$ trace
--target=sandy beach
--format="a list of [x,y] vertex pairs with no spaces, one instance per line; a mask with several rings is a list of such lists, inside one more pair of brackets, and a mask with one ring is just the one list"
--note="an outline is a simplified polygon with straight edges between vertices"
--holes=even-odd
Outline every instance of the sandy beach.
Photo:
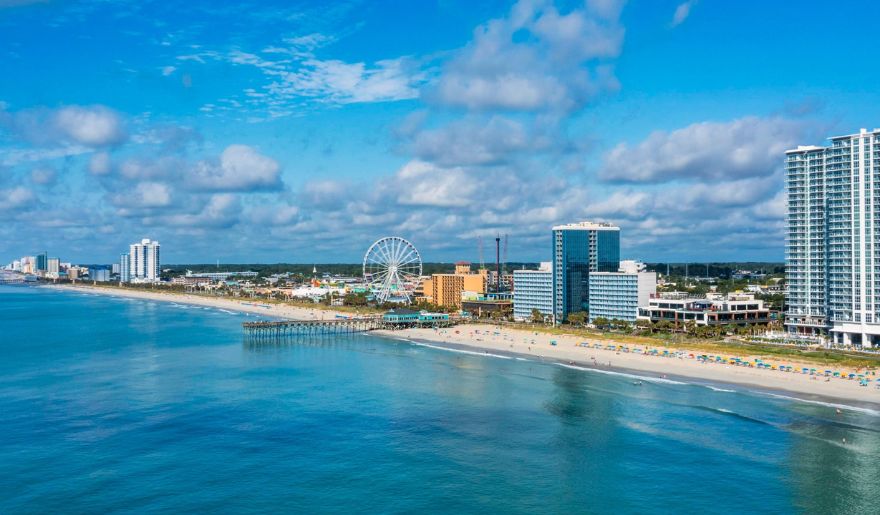
[[[456,346],[486,353],[513,354],[575,366],[599,370],[635,373],[646,378],[669,379],[691,379],[732,389],[743,388],[790,394],[801,399],[840,403],[844,404],[865,403],[873,409],[880,407],[880,389],[876,388],[876,376],[871,376],[871,386],[864,387],[854,380],[717,363],[706,363],[689,357],[690,351],[682,350],[680,355],[670,349],[670,356],[659,355],[653,356],[645,353],[650,347],[629,344],[629,352],[605,349],[609,342],[568,335],[555,335],[503,328],[497,326],[470,324],[448,329],[410,329],[398,331],[377,331],[388,336],[433,344]],[[786,361],[796,371],[803,367],[818,368],[815,364],[804,364]],[[746,360],[755,357],[738,356]],[[602,348],[595,348],[593,344],[599,344]]]
[[[484,324],[468,324],[446,329],[411,329],[395,331],[374,331],[375,334],[452,348],[465,348],[476,352],[513,354],[597,370],[624,372],[637,372],[647,380],[671,377],[692,379],[703,382],[768,391],[787,392],[801,399],[870,406],[873,410],[880,407],[880,389],[876,388],[878,376],[870,376],[870,386],[860,386],[857,380],[838,378],[720,363],[708,363],[691,357],[690,351],[658,348],[658,355],[650,355],[651,346],[627,345],[626,350],[605,348],[612,342],[595,340],[573,335],[554,335],[524,330],[517,330]],[[84,286],[47,286],[52,288],[139,299],[190,304],[249,313],[259,316],[287,319],[314,320],[335,318],[338,312],[323,309],[264,303],[254,299],[216,298],[185,294]],[[826,368],[813,364],[773,359],[764,360],[773,365],[789,364],[795,372],[805,368],[816,368],[821,375]],[[747,362],[762,356],[736,356]],[[845,374],[858,371],[831,367]],[[663,355],[662,350],[669,350],[668,356]]]
[[268,318],[308,320],[333,319],[339,312],[324,309],[278,304],[271,304],[258,299],[254,299],[227,297],[214,297],[168,292],[155,292],[139,290],[81,285],[47,285],[41,287],[71,291],[76,291],[111,296],[195,305],[220,309],[231,310],[257,315]]

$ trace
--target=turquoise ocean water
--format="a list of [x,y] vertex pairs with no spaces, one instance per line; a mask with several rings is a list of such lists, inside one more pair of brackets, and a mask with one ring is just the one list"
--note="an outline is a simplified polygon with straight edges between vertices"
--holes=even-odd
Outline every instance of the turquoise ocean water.
[[880,415],[870,410],[847,410],[838,416],[833,407],[727,388],[657,380],[634,387],[631,378],[523,360],[459,353],[366,335],[304,340],[286,345],[248,346],[242,340],[240,325],[246,316],[212,309],[20,287],[0,287],[0,513],[286,512],[625,513],[880,513]]

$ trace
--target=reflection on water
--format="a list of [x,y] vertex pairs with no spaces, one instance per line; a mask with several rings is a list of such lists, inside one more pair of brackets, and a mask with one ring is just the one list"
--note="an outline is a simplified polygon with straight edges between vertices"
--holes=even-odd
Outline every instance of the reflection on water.
[[874,484],[880,470],[880,417],[868,412],[846,411],[838,416],[833,407],[797,402],[744,391],[717,391],[703,386],[665,382],[634,383],[634,378],[550,364],[449,351],[364,334],[305,336],[269,344],[243,341],[239,315],[208,309],[25,289],[0,288],[3,358],[0,369],[0,512],[107,511],[302,511],[513,512],[736,513],[800,511],[812,513],[878,512]]

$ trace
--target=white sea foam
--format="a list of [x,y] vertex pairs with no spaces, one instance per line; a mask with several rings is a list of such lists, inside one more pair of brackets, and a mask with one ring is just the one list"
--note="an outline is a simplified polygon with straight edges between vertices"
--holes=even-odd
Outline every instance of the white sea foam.
[[412,343],[419,346],[442,350],[459,353],[466,354],[499,358],[504,359],[512,359],[512,357],[495,354],[485,352],[481,352],[458,349],[432,345],[420,342],[416,342],[410,341]]
[[701,385],[709,389],[717,392],[730,393],[736,393],[737,391],[738,390],[728,389],[713,386],[706,384]]
[[806,399],[767,392],[756,392],[763,395],[786,400],[806,403],[818,405],[845,410],[854,411],[874,416],[880,416],[880,411],[874,409],[855,406],[844,404],[808,399]]
[[676,381],[668,379],[647,376],[643,376],[635,374],[605,370],[597,368],[584,367],[562,363],[558,363],[560,366],[573,369],[625,377],[648,382],[679,385],[685,385],[689,383]]

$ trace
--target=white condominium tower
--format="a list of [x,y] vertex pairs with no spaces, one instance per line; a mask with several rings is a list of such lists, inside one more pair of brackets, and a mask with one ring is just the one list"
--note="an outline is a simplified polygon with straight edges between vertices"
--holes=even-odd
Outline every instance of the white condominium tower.
[[832,144],[827,147],[803,146],[786,152],[787,227],[786,256],[787,308],[785,319],[786,328],[790,333],[811,335],[826,334],[837,344],[871,347],[880,345],[880,202],[880,128],[869,131],[863,129],[857,134],[829,138]]
[[129,262],[129,278],[131,282],[155,282],[159,281],[160,275],[160,246],[159,242],[144,238],[141,242],[130,245]]

